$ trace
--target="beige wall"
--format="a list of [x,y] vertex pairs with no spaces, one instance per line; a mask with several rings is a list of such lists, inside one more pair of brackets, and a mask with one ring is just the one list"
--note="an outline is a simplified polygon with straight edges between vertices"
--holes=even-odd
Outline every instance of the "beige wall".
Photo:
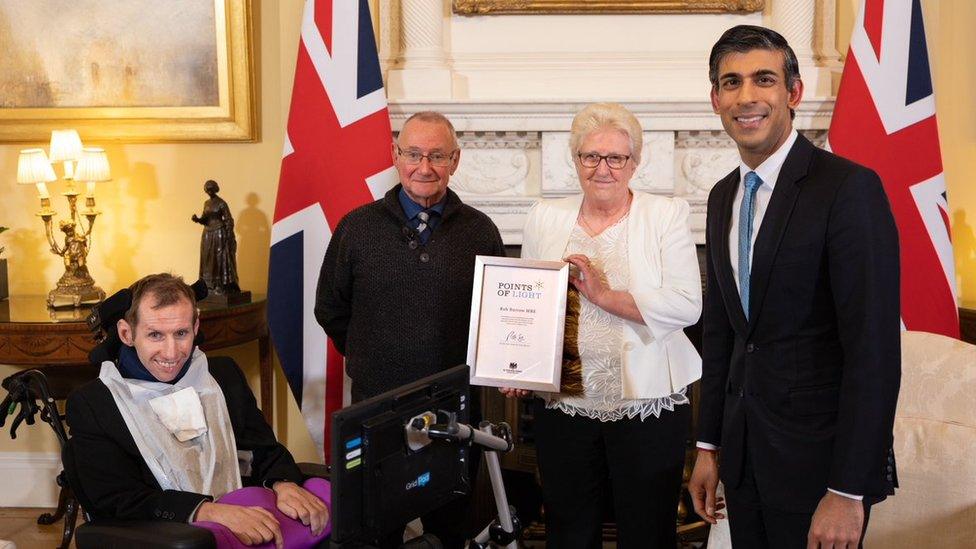
[[[976,86],[976,68],[972,67],[972,53],[976,48],[976,35],[971,28],[976,18],[976,3],[971,0],[922,0],[936,100],[954,246],[957,278],[957,290],[964,305],[976,307],[976,191],[976,162],[976,109],[971,92]],[[846,53],[854,20],[862,0],[838,0],[837,34],[839,51]]]
[[[169,270],[192,280],[197,278],[200,226],[190,221],[191,213],[200,213],[204,201],[203,182],[209,178],[219,181],[222,197],[230,204],[237,222],[241,287],[260,293],[266,292],[269,239],[288,108],[297,52],[302,3],[290,0],[279,2],[254,2],[255,44],[261,135],[259,142],[248,144],[106,144],[114,181],[98,186],[97,197],[103,214],[96,224],[89,266],[96,281],[107,290],[115,290],[148,273]],[[33,214],[39,207],[34,188],[15,184],[17,153],[28,144],[0,146],[0,225],[12,228],[0,238],[8,247],[11,294],[43,294],[52,288],[63,270],[58,259],[46,250],[41,222]],[[315,460],[317,455],[280,373],[276,373],[276,431],[300,460]],[[0,452],[56,451],[53,436],[44,429],[23,428],[17,440],[11,442],[5,430],[0,435]],[[256,347],[252,344],[231,351],[256,387]],[[56,195],[59,185],[52,186],[52,203],[63,212],[64,199]],[[13,367],[0,365],[0,379],[17,370]]]

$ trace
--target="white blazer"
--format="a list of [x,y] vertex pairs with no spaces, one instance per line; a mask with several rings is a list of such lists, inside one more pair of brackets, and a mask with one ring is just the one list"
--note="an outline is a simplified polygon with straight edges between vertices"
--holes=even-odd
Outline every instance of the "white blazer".
[[[633,297],[646,325],[623,319],[622,380],[622,398],[641,399],[665,397],[701,378],[701,357],[681,329],[697,322],[701,314],[702,304],[701,281],[696,249],[688,224],[689,206],[684,200],[657,196],[633,190],[633,198],[627,223],[629,283],[628,290]],[[550,260],[563,260],[570,235],[576,223],[583,198],[581,194],[559,199],[541,201],[532,208],[525,224],[522,248],[522,258]]]

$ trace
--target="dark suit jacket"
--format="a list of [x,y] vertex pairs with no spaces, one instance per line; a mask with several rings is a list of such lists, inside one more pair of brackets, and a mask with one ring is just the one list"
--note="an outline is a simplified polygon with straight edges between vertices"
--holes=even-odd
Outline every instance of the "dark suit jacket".
[[703,374],[699,440],[721,446],[720,476],[727,486],[738,486],[747,452],[763,503],[786,511],[813,512],[827,488],[864,496],[868,502],[881,500],[897,486],[892,448],[893,421],[900,382],[900,329],[898,233],[879,177],[872,171],[815,147],[801,134],[793,146],[780,173],[754,245],[751,274],[750,319],[745,319],[729,258],[730,218],[739,178],[738,168],[716,184],[709,196],[707,226],[707,285],[703,316]]
[[[67,418],[70,428],[69,460],[74,464],[74,471],[68,476],[80,484],[80,502],[93,517],[133,520],[162,520],[186,522],[201,501],[212,499],[209,495],[173,490],[162,490],[143,459],[107,387],[100,380],[96,379],[73,391],[67,401]],[[241,372],[231,358],[215,357],[209,360],[210,372],[224,393],[238,450],[249,450],[253,452],[251,484],[274,480],[290,480],[301,483],[303,477],[288,450],[278,443],[271,428],[265,421]]]

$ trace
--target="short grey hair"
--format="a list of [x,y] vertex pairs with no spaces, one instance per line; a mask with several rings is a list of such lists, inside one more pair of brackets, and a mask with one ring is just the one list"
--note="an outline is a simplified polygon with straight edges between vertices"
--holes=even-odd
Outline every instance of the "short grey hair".
[[398,135],[399,140],[399,135],[408,124],[415,119],[421,121],[431,123],[439,123],[448,128],[451,134],[454,148],[457,149],[459,146],[456,130],[450,120],[444,114],[434,111],[420,111],[410,116],[404,123]]
[[606,129],[615,129],[623,132],[628,136],[631,147],[630,155],[636,166],[640,161],[643,142],[642,127],[634,114],[620,104],[614,103],[595,103],[587,106],[577,113],[572,123],[569,146],[574,159],[579,152],[580,144],[587,136],[595,131]]

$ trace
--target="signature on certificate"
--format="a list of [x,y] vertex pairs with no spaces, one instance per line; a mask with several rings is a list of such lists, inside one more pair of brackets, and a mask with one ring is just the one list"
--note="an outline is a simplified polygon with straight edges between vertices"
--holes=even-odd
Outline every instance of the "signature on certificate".
[[503,343],[525,343],[526,339],[525,335],[519,332],[513,330],[507,333],[503,340]]

